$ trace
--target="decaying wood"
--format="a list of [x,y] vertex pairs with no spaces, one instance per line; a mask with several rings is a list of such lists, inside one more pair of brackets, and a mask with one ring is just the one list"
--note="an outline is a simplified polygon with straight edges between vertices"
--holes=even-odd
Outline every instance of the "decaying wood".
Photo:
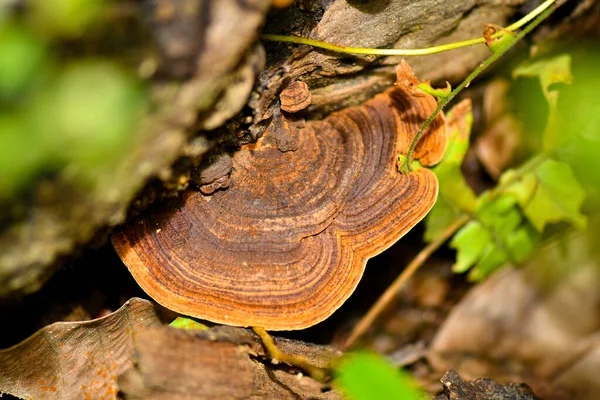
[[[503,26],[525,1],[449,1],[442,3],[426,0],[408,2],[401,0],[359,1],[335,0],[302,1],[303,5],[273,13],[266,26],[266,31],[270,33],[298,35],[352,47],[421,48],[463,40],[481,36],[486,22]],[[249,103],[256,111],[255,122],[269,114],[268,110],[276,95],[285,85],[301,77],[311,87],[312,103],[308,111],[325,113],[351,105],[358,105],[384,89],[395,79],[394,68],[404,57],[378,57],[348,55],[297,45],[269,43],[266,52],[273,54],[272,61],[259,79],[255,97]],[[407,59],[419,77],[426,80],[460,80],[489,55],[489,51],[484,45],[427,56],[411,57]]]
[[528,385],[524,384],[512,384],[502,385],[491,379],[478,379],[474,381],[464,381],[455,371],[450,370],[442,377],[441,381],[444,386],[444,393],[436,397],[435,400],[455,400],[468,399],[487,400],[502,399],[525,400],[539,400]]
[[[329,385],[318,382],[296,370],[282,364],[272,365],[265,356],[259,340],[247,330],[236,328],[213,330],[195,334],[164,328],[150,330],[137,337],[138,350],[134,367],[119,378],[119,386],[126,399],[328,399],[337,399],[341,397]],[[323,367],[338,354],[325,347],[304,344],[286,340],[278,340],[277,344],[284,351],[305,356]]]

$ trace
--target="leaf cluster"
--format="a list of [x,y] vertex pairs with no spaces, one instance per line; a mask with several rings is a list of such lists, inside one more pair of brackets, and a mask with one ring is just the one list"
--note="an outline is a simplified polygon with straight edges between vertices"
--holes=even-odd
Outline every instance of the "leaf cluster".
[[[518,168],[504,171],[497,186],[477,196],[468,185],[460,169],[469,146],[470,123],[452,127],[448,151],[443,161],[433,169],[440,182],[440,193],[438,201],[426,219],[425,241],[431,242],[441,235],[459,216],[468,215],[470,220],[454,235],[449,246],[457,251],[457,258],[453,268],[456,273],[469,272],[469,277],[474,280],[482,279],[506,263],[515,265],[526,261],[539,244],[549,224],[567,222],[578,228],[585,228],[586,218],[581,211],[586,196],[586,192],[575,175],[570,165],[555,154],[555,150],[565,145],[571,137],[561,134],[561,114],[557,107],[559,93],[555,85],[572,82],[569,55],[560,55],[553,58],[523,65],[512,72],[515,77],[531,77],[539,79],[542,90],[549,106],[548,120],[543,131],[543,149]],[[452,121],[452,112],[448,117]]]

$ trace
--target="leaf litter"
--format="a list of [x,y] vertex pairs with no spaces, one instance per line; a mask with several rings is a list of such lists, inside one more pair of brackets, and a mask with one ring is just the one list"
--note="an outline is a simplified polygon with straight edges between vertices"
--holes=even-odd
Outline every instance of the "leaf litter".
[[118,391],[116,384],[117,376],[132,366],[132,354],[135,352],[137,335],[148,328],[160,324],[154,305],[146,300],[135,298],[128,301],[118,310],[104,317],[84,322],[59,322],[48,325],[20,343],[6,349],[0,350],[0,393],[6,393],[25,399],[71,399],[76,398],[115,399]]

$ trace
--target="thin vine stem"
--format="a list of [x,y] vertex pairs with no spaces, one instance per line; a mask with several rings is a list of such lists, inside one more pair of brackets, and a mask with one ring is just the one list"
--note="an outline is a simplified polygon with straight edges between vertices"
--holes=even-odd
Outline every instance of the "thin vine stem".
[[455,96],[465,88],[469,86],[471,82],[493,63],[506,53],[510,49],[525,36],[529,33],[549,16],[553,12],[553,8],[546,8],[542,13],[537,16],[534,20],[521,31],[516,36],[512,42],[507,45],[500,48],[493,52],[491,56],[483,62],[467,76],[468,77],[446,97],[440,100],[437,107],[434,111],[427,119],[416,134],[406,155],[406,160],[404,164],[401,168],[401,172],[405,173],[410,171],[412,158],[417,144],[423,133],[435,118]]
[[272,337],[268,334],[264,328],[260,327],[252,327],[252,330],[259,336],[268,355],[273,359],[287,363],[293,366],[301,368],[307,372],[317,381],[324,382],[327,374],[327,371],[314,365],[304,357],[300,355],[295,355],[282,352],[275,343]]
[[[352,54],[392,56],[410,56],[429,55],[451,50],[462,48],[485,43],[485,39],[482,37],[425,48],[419,49],[385,49],[354,47],[338,45],[318,40],[300,37],[272,34],[262,34],[260,39],[271,41],[284,42],[308,45],[314,47],[341,53]],[[514,31],[522,27],[542,13],[557,0],[546,0],[542,4],[515,23],[509,26],[504,30]],[[503,34],[498,32],[491,37],[498,38]]]
[[512,24],[505,28],[506,30],[510,31],[514,31],[518,29],[527,24],[527,23],[535,18],[543,12],[549,7],[557,1],[555,0],[547,0],[541,4],[533,10],[518,21]]
[[476,38],[458,42],[419,49],[386,49],[368,48],[344,46],[318,40],[301,37],[271,34],[263,34],[259,37],[264,40],[301,44],[341,53],[350,54],[368,55],[389,56],[410,56],[429,55],[451,50],[470,46],[485,43],[484,38]]

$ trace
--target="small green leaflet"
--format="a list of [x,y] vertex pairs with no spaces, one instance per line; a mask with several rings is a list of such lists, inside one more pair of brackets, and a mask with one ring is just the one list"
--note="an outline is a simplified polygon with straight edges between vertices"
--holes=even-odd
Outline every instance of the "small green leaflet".
[[[526,216],[540,233],[548,223],[565,221],[573,223],[578,229],[586,226],[586,218],[580,210],[586,195],[584,190],[575,177],[569,165],[563,162],[548,159],[522,178],[508,187],[506,192],[514,195]],[[507,170],[507,177],[501,177],[501,183],[512,175]]]
[[187,317],[178,317],[168,325],[179,329],[192,330],[196,329],[199,330],[207,330],[208,328],[207,326],[201,323],[194,319]]
[[477,221],[471,221],[458,231],[453,238],[450,245],[458,251],[455,265],[452,270],[457,273],[461,273],[465,272],[478,262],[486,248],[491,244],[492,238],[489,232],[482,224]]
[[349,355],[344,359],[336,370],[335,385],[341,389],[348,399],[355,400],[390,399],[419,400],[424,397],[410,376],[395,368],[379,355],[365,352],[358,352]]
[[[472,114],[470,110],[470,105],[460,104],[448,113],[447,117],[449,121],[449,142],[443,160],[432,169],[439,181],[439,193],[437,201],[425,220],[426,231],[423,238],[428,242],[435,240],[449,227],[456,217],[464,212],[473,212],[476,204],[476,196],[463,177],[460,167],[469,146],[469,138],[472,121]],[[455,112],[458,106],[462,107]]]
[[431,86],[429,82],[421,82],[418,86],[421,90],[435,97],[439,100],[447,97],[452,93],[452,88],[449,82],[446,82],[446,88],[440,88],[436,89]]

